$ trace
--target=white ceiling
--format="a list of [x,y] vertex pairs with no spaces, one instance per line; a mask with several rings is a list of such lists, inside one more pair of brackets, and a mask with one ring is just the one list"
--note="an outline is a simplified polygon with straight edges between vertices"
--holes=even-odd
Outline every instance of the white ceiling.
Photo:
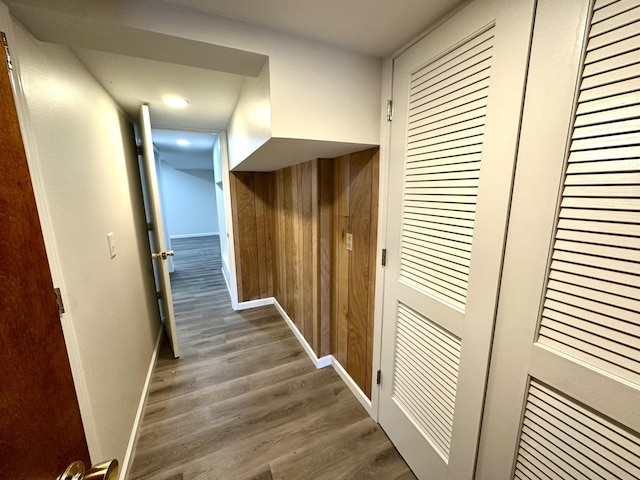
[[[132,119],[137,118],[141,104],[148,103],[153,126],[157,128],[177,128],[197,130],[215,131],[225,129],[234,110],[241,87],[245,77],[243,76],[206,69],[83,49],[73,51]],[[188,100],[190,105],[183,109],[172,108],[162,102],[163,96],[179,96]]]
[[[159,159],[167,163],[177,170],[213,170],[213,148],[217,134],[161,129],[152,129],[153,142],[159,153]],[[188,141],[189,145],[185,146],[177,144],[178,139]]]
[[[74,52],[131,118],[137,118],[140,103],[149,103],[152,125],[156,128],[214,131],[226,129],[246,74],[256,76],[267,58],[263,55],[152,32],[143,32],[117,24],[119,18],[144,16],[146,11],[169,16],[178,10],[196,12],[199,16],[224,17],[314,40],[372,56],[381,57],[391,54],[467,0],[108,0],[4,0],[12,12],[37,38],[71,45]],[[160,101],[164,95],[181,95],[191,103],[183,110],[170,109]],[[84,21],[110,18],[112,23]],[[84,22],[74,22],[72,18],[81,18]]]
[[418,35],[426,28],[464,2],[460,0],[232,0],[164,0],[168,3],[186,8],[192,8],[203,12],[272,28],[317,40],[324,43],[373,56],[382,57],[389,55]]

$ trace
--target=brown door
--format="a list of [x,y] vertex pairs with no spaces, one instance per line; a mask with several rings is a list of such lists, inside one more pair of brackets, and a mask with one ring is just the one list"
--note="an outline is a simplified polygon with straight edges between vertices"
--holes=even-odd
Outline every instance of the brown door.
[[0,127],[1,135],[0,156],[0,465],[1,477],[14,480],[41,479],[55,479],[73,460],[81,460],[90,465],[89,456],[60,321],[23,144],[6,61],[0,61]]

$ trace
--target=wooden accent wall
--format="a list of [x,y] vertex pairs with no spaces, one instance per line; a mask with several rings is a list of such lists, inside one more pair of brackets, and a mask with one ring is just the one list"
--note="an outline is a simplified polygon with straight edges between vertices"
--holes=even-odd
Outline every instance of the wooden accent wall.
[[326,198],[321,185],[331,181],[331,177],[326,178],[326,164],[329,160],[315,160],[273,172],[273,187],[274,191],[272,212],[274,296],[285,310],[318,356],[330,354],[329,310],[330,300],[328,291],[322,291],[321,284],[330,285],[330,234],[321,234],[321,224],[330,221],[326,209],[321,209],[321,198],[326,204]]
[[[378,149],[374,148],[335,159],[315,160],[269,173],[239,172],[230,175],[238,292],[239,302],[274,296],[292,320],[319,357],[333,354],[367,395],[371,394],[372,351],[378,196]],[[346,251],[345,233],[353,234],[353,252]]]
[[[373,346],[373,322],[375,298],[375,273],[376,269],[379,166],[378,149],[372,149],[334,159],[333,246],[332,334],[332,353],[353,379],[367,395],[371,397]],[[351,233],[353,238],[352,252],[346,249],[346,233]]]
[[272,173],[237,172],[230,174],[230,190],[232,202],[232,213],[238,294],[238,301],[240,302],[273,296],[272,255],[272,240],[269,225],[272,188]]

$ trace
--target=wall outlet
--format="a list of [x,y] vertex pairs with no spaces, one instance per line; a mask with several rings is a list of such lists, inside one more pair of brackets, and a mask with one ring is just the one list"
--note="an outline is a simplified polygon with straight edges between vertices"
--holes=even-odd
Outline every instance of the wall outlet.
[[108,232],[107,237],[109,249],[110,258],[112,259],[116,256],[117,252],[117,250],[116,246],[113,232]]
[[346,248],[348,251],[352,251],[353,249],[353,237],[351,233],[346,233]]

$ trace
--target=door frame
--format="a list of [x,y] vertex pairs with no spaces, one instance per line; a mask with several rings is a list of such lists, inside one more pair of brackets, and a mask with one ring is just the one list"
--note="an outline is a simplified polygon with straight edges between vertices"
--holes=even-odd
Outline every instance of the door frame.
[[[47,256],[53,284],[61,289],[63,297],[67,290],[60,262],[59,251],[54,234],[49,205],[46,199],[42,172],[41,168],[42,160],[37,148],[37,144],[30,125],[31,119],[24,89],[18,56],[12,51],[12,61],[11,82],[25,151],[43,236]],[[101,458],[100,445],[92,409],[89,398],[89,393],[80,355],[79,345],[73,319],[72,312],[67,308],[65,313],[61,314],[60,319],[77,397],[89,452],[92,459]],[[0,2],[0,30],[6,33],[11,51],[11,40],[15,37],[12,20],[7,6]]]
[[[227,233],[226,239],[229,259],[229,278],[224,277],[230,296],[233,310],[238,310],[238,296],[235,263],[234,236],[233,228],[232,213],[230,190],[228,146],[227,132],[223,130],[191,128],[182,128],[159,126],[153,126],[152,129],[164,129],[176,131],[192,132],[214,134],[218,135],[220,146],[221,172],[222,177],[225,221]],[[164,205],[161,201],[162,208],[164,212]],[[142,183],[140,187],[142,191]]]

